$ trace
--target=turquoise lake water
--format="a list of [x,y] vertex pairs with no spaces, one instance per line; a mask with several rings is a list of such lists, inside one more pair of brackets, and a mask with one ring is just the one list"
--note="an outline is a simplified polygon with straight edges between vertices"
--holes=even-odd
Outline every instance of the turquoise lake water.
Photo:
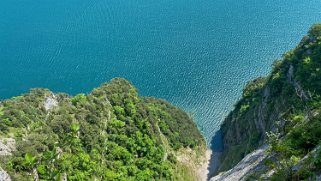
[[45,87],[58,92],[66,92],[72,94],[87,92],[114,77],[123,77],[133,82],[142,95],[154,96],[165,99],[193,114],[198,125],[209,143],[223,119],[231,109],[240,96],[242,88],[247,81],[261,75],[265,75],[269,72],[271,63],[285,52],[295,46],[313,23],[321,22],[321,0],[168,0],[15,0],[0,0],[0,100],[21,94],[34,87]]

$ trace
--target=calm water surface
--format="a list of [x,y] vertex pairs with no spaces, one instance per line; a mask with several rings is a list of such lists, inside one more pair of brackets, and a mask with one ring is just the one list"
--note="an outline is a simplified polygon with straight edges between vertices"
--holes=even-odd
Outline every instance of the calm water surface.
[[321,0],[175,0],[36,0],[0,0],[0,100],[18,95],[34,87],[45,87],[55,91],[73,93],[87,92],[114,77],[125,77],[135,84],[141,94],[163,98],[194,114],[197,124],[208,141],[212,138],[224,117],[232,108],[236,100],[240,97],[242,88],[248,80],[268,73],[273,60],[280,57],[284,52],[294,47],[312,24],[321,21]]

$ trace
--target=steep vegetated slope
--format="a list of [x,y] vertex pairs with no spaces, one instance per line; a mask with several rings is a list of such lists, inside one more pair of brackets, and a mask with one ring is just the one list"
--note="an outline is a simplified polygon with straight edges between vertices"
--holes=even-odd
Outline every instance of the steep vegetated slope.
[[191,150],[198,156],[195,160],[199,159],[205,150],[205,142],[189,115],[177,108],[162,100],[146,97],[139,97],[135,88],[127,80],[116,78],[110,82],[100,86],[87,95],[79,94],[73,97],[63,93],[55,94],[46,89],[34,89],[29,93],[0,102],[0,127],[1,149],[0,154],[1,166],[10,176],[12,180],[137,180],[197,180],[196,171],[186,165],[182,166],[177,157],[182,155],[185,150]]
[[[297,47],[293,50],[285,54],[282,59],[274,62],[271,75],[265,77],[261,77],[248,83],[244,89],[243,96],[239,102],[235,105],[235,109],[228,115],[221,128],[223,134],[224,150],[219,171],[227,171],[237,164],[243,158],[248,154],[260,147],[266,150],[265,158],[241,177],[236,178],[245,180],[249,179],[288,180],[316,179],[321,170],[321,151],[320,147],[321,135],[321,24],[313,26]],[[239,164],[238,168],[245,168],[245,167]],[[251,160],[250,154],[246,159]],[[223,178],[216,177],[218,180]],[[252,155],[258,155],[253,152]]]

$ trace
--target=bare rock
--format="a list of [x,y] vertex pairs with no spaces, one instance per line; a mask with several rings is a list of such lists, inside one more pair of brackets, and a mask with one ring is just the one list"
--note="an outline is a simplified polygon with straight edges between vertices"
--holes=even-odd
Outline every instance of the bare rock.
[[265,145],[260,148],[256,150],[249,154],[244,158],[233,168],[224,173],[218,175],[210,179],[210,181],[235,181],[244,180],[246,176],[250,174],[266,157],[266,156],[265,152],[268,147],[269,146]]
[[9,175],[8,176],[7,172],[5,172],[0,166],[0,181],[11,181],[11,179]]
[[46,97],[46,99],[44,105],[44,106],[46,110],[47,111],[51,110],[53,108],[58,106],[58,102],[56,97],[53,93],[51,96]]
[[11,155],[11,153],[15,148],[15,143],[16,143],[14,139],[12,138],[7,138],[3,139],[0,139],[0,156]]

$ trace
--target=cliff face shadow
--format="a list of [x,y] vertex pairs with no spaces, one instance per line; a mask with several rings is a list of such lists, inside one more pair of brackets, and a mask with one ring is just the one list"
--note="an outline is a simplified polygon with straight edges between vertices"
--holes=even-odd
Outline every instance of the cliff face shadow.
[[212,150],[212,154],[209,162],[208,169],[208,173],[207,178],[208,180],[215,175],[217,170],[220,163],[220,157],[223,151],[223,145],[222,134],[220,130],[218,130],[215,134],[210,143],[210,149]]

